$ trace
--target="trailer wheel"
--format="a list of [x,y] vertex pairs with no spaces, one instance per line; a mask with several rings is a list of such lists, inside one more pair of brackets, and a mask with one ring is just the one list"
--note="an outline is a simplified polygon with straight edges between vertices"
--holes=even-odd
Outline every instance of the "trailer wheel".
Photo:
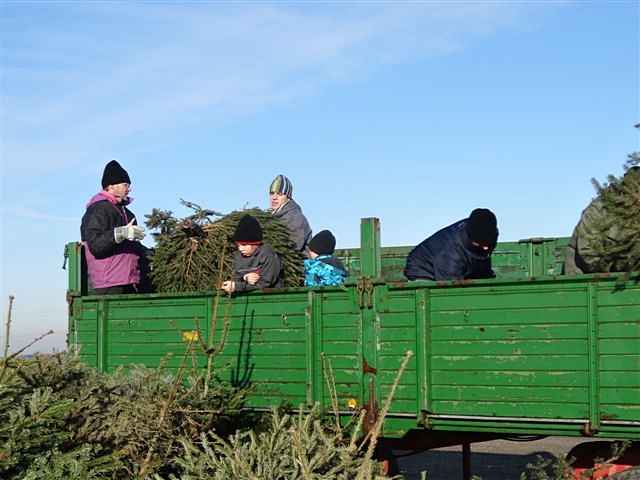
[[376,447],[375,456],[379,463],[383,474],[388,477],[392,477],[400,473],[397,457],[394,453],[393,450],[392,442],[385,438],[380,438]]
[[603,464],[596,463],[596,459],[607,459],[611,457],[612,452],[612,448],[615,442],[609,441],[584,442],[571,449],[566,458],[575,458],[572,464],[573,476],[573,480],[640,480],[640,442],[635,442],[630,445],[619,458],[614,461]]
[[636,480],[640,479],[640,467],[632,467],[632,468],[608,477],[609,480]]
[[396,457],[391,456],[380,461],[383,474],[388,477],[392,477],[400,474],[398,463]]

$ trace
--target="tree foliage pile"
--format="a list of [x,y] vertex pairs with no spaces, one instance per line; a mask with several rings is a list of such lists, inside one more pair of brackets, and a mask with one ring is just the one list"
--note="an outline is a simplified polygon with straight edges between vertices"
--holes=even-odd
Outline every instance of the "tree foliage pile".
[[181,476],[172,475],[169,480],[184,480],[207,479],[215,480],[240,479],[271,479],[340,480],[387,478],[378,473],[381,467],[365,455],[359,453],[358,422],[352,422],[350,432],[337,429],[322,422],[317,409],[308,414],[301,411],[294,415],[273,410],[265,427],[260,431],[249,430],[240,432],[224,439],[214,433],[202,435],[198,443],[183,439],[184,454],[177,460],[183,471]]
[[204,209],[190,202],[181,201],[184,205],[194,210],[194,214],[182,219],[175,218],[171,211],[155,209],[147,217],[146,224],[153,232],[157,244],[151,260],[151,276],[156,292],[169,292],[205,291],[218,288],[220,282],[229,278],[231,274],[233,254],[236,248],[231,239],[237,225],[242,216],[249,214],[257,218],[263,230],[264,241],[272,246],[282,259],[284,283],[287,287],[300,286],[304,277],[303,255],[292,247],[288,228],[268,212],[257,208],[235,211],[225,216],[212,210]]
[[100,374],[71,355],[60,354],[17,363],[11,366],[0,364],[0,479],[119,479],[142,478],[158,473],[166,475],[180,471],[172,460],[182,450],[179,438],[197,441],[204,432],[214,431],[222,437],[232,433],[245,419],[240,413],[245,392],[215,380],[205,392],[203,377],[195,374],[187,378],[180,374],[176,376],[161,368],[156,370],[134,368],[128,372],[121,371],[108,375]]
[[625,175],[618,177],[610,175],[605,183],[601,184],[594,179],[593,183],[598,193],[598,198],[603,212],[594,226],[593,243],[592,248],[600,266],[599,271],[627,272],[640,270],[640,152],[629,155],[629,160],[625,166]]
[[106,375],[80,363],[76,357],[65,353],[12,364],[9,368],[0,363],[0,478],[8,480],[116,480],[133,479],[146,480],[247,479],[372,480],[383,477],[378,474],[380,467],[361,440],[363,412],[346,427],[338,427],[332,422],[322,420],[317,410],[293,415],[274,410],[270,413],[250,413],[241,409],[247,391],[234,389],[218,381],[211,383],[207,394],[203,388],[203,378],[192,371],[190,376],[173,374],[162,368],[155,370],[136,367]]

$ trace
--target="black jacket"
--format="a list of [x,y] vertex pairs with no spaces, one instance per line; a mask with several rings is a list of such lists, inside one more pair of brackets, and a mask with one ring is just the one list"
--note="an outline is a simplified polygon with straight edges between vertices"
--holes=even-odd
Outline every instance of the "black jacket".
[[[267,244],[263,244],[251,257],[245,257],[238,251],[234,252],[233,267],[233,275],[236,286],[235,291],[239,292],[272,287],[281,287],[283,284],[281,262],[280,258],[276,252]],[[256,284],[252,285],[246,282],[243,278],[245,274],[258,271],[260,278]]]
[[115,205],[105,199],[90,203],[82,219],[81,228],[81,238],[86,244],[95,258],[101,259],[124,252],[130,252],[133,244],[139,245],[139,242],[132,242],[125,240],[119,244],[115,243],[114,228],[127,225],[130,220],[134,218],[134,224],[137,224],[134,214],[123,205]]
[[476,278],[490,278],[496,276],[491,267],[491,252],[486,253],[476,250],[471,244],[466,229],[466,218],[440,230],[416,246],[408,255],[404,274],[410,280],[420,279],[439,280],[446,280]]

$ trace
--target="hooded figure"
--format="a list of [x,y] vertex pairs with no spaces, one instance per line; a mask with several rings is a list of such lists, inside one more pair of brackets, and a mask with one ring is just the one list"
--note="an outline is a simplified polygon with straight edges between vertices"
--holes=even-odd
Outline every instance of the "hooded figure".
[[488,209],[474,209],[470,216],[438,231],[415,247],[408,255],[404,274],[410,280],[425,279],[430,280],[444,280],[490,278],[496,277],[491,267],[491,255],[496,246],[498,237],[497,220],[494,214]]
[[138,226],[135,216],[127,207],[132,200],[128,195],[131,181],[128,174],[117,161],[112,160],[105,167],[102,178],[103,190],[94,195],[87,204],[81,225],[81,238],[84,244],[90,284],[97,294],[112,294],[133,293],[137,291],[140,280],[140,259],[144,254],[145,248],[138,241],[145,237],[144,228]]
[[269,189],[270,202],[271,212],[274,217],[279,219],[288,227],[295,250],[304,252],[312,235],[310,226],[299,205],[292,199],[293,187],[291,182],[285,175],[278,175],[272,182]]

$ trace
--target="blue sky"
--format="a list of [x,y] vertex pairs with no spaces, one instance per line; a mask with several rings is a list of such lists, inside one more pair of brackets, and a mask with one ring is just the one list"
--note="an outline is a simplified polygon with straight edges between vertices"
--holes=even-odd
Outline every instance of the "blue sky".
[[115,157],[129,172],[134,186],[132,209],[140,219],[155,206],[186,214],[178,205],[181,197],[225,213],[246,205],[267,207],[267,186],[277,173],[287,174],[314,231],[331,228],[341,247],[358,246],[359,218],[374,215],[381,219],[383,245],[413,245],[441,227],[466,216],[474,207],[490,207],[498,216],[501,240],[568,235],[594,192],[589,180],[620,172],[628,152],[638,149],[639,95],[638,61],[639,25],[637,1],[585,2],[262,2],[82,2],[4,2],[0,8],[2,206],[2,300],[5,313],[8,294],[16,294],[12,343],[16,348],[50,327],[56,331],[40,348],[64,347],[66,273],[61,270],[64,243],[79,239],[79,224],[87,199],[98,190],[104,164]]

